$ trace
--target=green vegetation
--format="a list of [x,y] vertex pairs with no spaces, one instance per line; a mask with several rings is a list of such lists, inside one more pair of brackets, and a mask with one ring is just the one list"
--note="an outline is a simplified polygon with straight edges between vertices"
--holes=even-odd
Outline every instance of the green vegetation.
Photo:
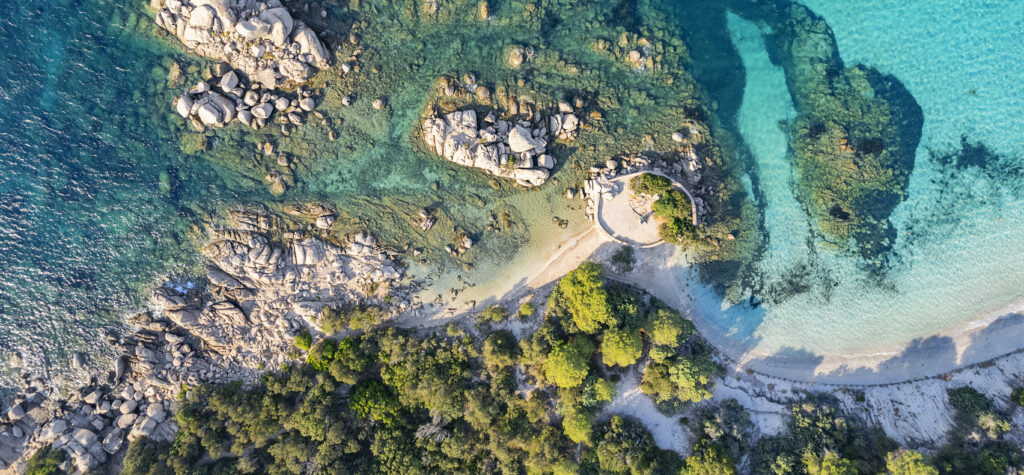
[[567,343],[560,343],[553,347],[543,365],[545,379],[560,387],[569,388],[581,385],[589,373],[589,360],[594,351],[594,347],[590,340],[582,335]]
[[484,310],[479,316],[479,320],[483,322],[500,323],[508,319],[509,313],[507,309],[498,305],[491,305]]
[[[280,373],[267,373],[260,384],[248,389],[236,383],[187,389],[176,417],[181,428],[173,444],[156,444],[142,438],[132,443],[125,461],[126,474],[303,473],[573,473],[620,472],[638,462],[640,467],[678,467],[681,462],[673,453],[656,449],[649,434],[639,425],[616,417],[608,424],[594,420],[600,406],[613,398],[615,386],[606,379],[590,376],[574,388],[539,387],[528,394],[519,394],[508,364],[516,364],[515,340],[509,332],[493,332],[485,339],[479,352],[473,340],[452,329],[449,336],[416,336],[392,328],[339,340],[327,365],[328,371],[315,368],[312,363],[285,367]],[[549,408],[558,406],[561,417],[552,419]]]
[[590,445],[592,436],[594,420],[593,414],[586,412],[578,412],[569,415],[564,418],[562,423],[564,431],[567,437],[574,442]]
[[886,458],[886,468],[891,475],[938,475],[938,470],[934,467],[926,463],[923,455],[916,451],[902,450],[889,453]]
[[491,333],[484,341],[482,349],[482,355],[484,364],[488,369],[499,370],[509,367],[518,362],[518,347],[517,342],[513,334],[504,330],[500,330]]
[[884,469],[886,462],[885,455],[898,447],[878,429],[868,429],[853,423],[835,407],[835,402],[820,396],[792,406],[787,433],[782,436],[760,439],[751,451],[751,469],[756,473],[793,474],[804,473],[835,474],[860,473],[878,473]]
[[601,351],[604,363],[609,366],[619,366],[624,367],[629,366],[637,362],[641,355],[643,348],[643,343],[640,334],[635,330],[612,329],[605,332],[601,344]]
[[1010,428],[1006,416],[995,409],[990,399],[973,388],[965,386],[948,390],[949,402],[955,411],[954,418],[954,425],[948,436],[948,443],[934,456],[934,465],[942,473],[1003,474],[1014,469],[1019,469],[1023,461],[1019,447],[1010,442],[1003,440],[1003,436]]
[[691,321],[684,319],[675,311],[664,308],[660,308],[651,314],[651,320],[649,324],[649,332],[653,343],[657,345],[662,345],[674,348],[681,342],[688,340],[696,334],[696,328]]
[[312,344],[312,337],[308,331],[304,331],[298,334],[294,338],[294,342],[295,346],[305,351],[309,351]]
[[517,314],[520,318],[525,319],[533,316],[536,311],[535,306],[529,302],[524,302],[520,307]]
[[379,308],[370,306],[350,306],[352,307],[338,308],[325,307],[319,315],[317,322],[323,332],[329,335],[348,330],[366,330],[382,323],[384,319],[384,314]]
[[1024,388],[1014,388],[1011,393],[1011,400],[1015,403],[1020,406],[1024,406]]
[[660,197],[652,206],[653,213],[663,221],[660,228],[660,236],[666,241],[677,245],[684,249],[699,249],[707,243],[706,239],[693,224],[693,208],[691,202],[685,193],[673,188],[670,180],[662,176],[649,173],[645,173],[630,180],[630,187],[634,192]]
[[672,183],[670,179],[664,176],[651,173],[644,173],[635,177],[630,180],[630,189],[635,193],[640,194],[644,194],[652,196],[659,195],[672,188]]
[[635,263],[634,251],[632,247],[633,246],[625,245],[619,248],[611,257],[611,262],[616,271],[620,273],[627,273],[632,271]]
[[663,363],[652,362],[644,373],[640,388],[645,393],[652,396],[656,402],[674,404],[678,402],[699,402],[712,397],[709,389],[712,379],[722,373],[722,368],[705,354],[673,356]]
[[168,454],[171,448],[171,443],[163,442],[156,442],[143,436],[130,442],[124,458],[124,463],[121,471],[121,475],[165,475],[171,472],[167,469],[167,462]]
[[322,371],[326,371],[331,363],[334,359],[337,348],[337,343],[333,340],[325,339],[319,341],[309,349],[309,353],[307,357],[307,363],[315,369]]
[[596,441],[596,453],[600,468],[605,472],[621,474],[641,474],[678,473],[681,467],[681,462],[675,453],[657,448],[654,444],[651,436],[638,422],[618,416],[614,416],[600,428],[601,435]]
[[692,455],[685,459],[685,465],[680,473],[683,475],[736,475],[735,464],[720,446],[714,445],[703,446],[695,447]]
[[[306,361],[266,373],[260,383],[248,388],[236,383],[183,388],[176,416],[180,429],[173,443],[156,443],[145,438],[132,441],[124,460],[124,474],[318,473],[582,473],[714,475],[742,473],[769,474],[1005,474],[1021,467],[1021,449],[1002,438],[1008,429],[1007,418],[982,394],[966,386],[948,391],[956,425],[949,435],[950,443],[929,459],[916,452],[901,450],[877,429],[865,428],[838,410],[835,401],[819,395],[793,405],[785,433],[753,441],[751,417],[736,400],[691,405],[709,399],[711,382],[721,371],[690,322],[656,300],[624,285],[589,280],[603,271],[587,264],[587,293],[605,292],[603,301],[611,327],[590,335],[577,327],[570,302],[555,288],[539,328],[518,342],[510,331],[496,330],[477,340],[456,323],[433,335],[387,328],[337,339],[324,339],[311,346]],[[695,436],[690,456],[682,460],[675,451],[661,450],[641,423],[604,411],[616,393],[617,367],[643,366],[641,389],[653,397],[661,410],[686,414],[680,420]],[[42,461],[61,454],[41,452],[33,458]],[[600,342],[602,358],[595,358],[595,342]],[[520,385],[518,371],[527,379]]]
[[566,302],[574,323],[579,330],[585,333],[595,333],[604,327],[614,325],[614,321],[607,291],[604,287],[605,272],[602,265],[592,262],[586,262],[562,278],[557,285],[558,294]]
[[26,463],[25,472],[28,475],[54,475],[64,473],[59,467],[65,460],[67,456],[65,451],[57,449],[53,449],[51,445],[37,451]]

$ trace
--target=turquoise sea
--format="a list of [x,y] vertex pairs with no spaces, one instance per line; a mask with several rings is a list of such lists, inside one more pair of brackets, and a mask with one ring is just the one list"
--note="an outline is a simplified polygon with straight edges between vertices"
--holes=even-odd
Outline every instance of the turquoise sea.
[[[907,198],[890,218],[898,232],[885,274],[868,272],[855,258],[815,245],[807,216],[795,198],[785,125],[795,114],[782,67],[774,61],[763,36],[772,27],[729,11],[716,0],[688,2],[653,1],[679,19],[699,79],[714,100],[721,121],[742,141],[737,152],[748,162],[746,180],[758,207],[764,211],[765,246],[743,280],[743,304],[729,304],[694,272],[681,272],[679,285],[689,288],[703,321],[738,345],[762,354],[820,355],[898,351],[910,342],[1007,308],[1024,298],[1024,83],[1017,68],[1024,63],[1024,9],[1015,1],[808,0],[804,3],[829,24],[846,64],[862,63],[898,79],[921,107],[924,122]],[[119,325],[125,315],[142,307],[147,290],[168,275],[188,277],[200,264],[188,233],[206,216],[241,204],[277,202],[261,182],[218,159],[183,153],[178,141],[184,126],[168,107],[176,89],[167,87],[174,62],[181,65],[186,82],[199,77],[190,65],[204,66],[172,44],[155,38],[142,8],[104,0],[30,0],[14,4],[0,23],[0,170],[0,336],[0,368],[15,350],[25,356],[30,367],[55,377],[81,377],[65,371],[72,350],[93,353],[92,366],[105,367],[102,329]],[[568,231],[551,224],[550,215],[566,212],[557,186],[542,194],[490,189],[485,179],[465,177],[447,163],[415,153],[403,141],[419,114],[417,95],[393,96],[394,122],[365,125],[352,139],[374,143],[366,153],[350,150],[304,169],[305,179],[282,200],[324,199],[351,210],[346,219],[384,232],[408,226],[407,217],[426,205],[441,208],[450,223],[486,223],[488,216],[503,212],[532,228],[482,242],[477,252],[502,257],[476,266],[476,275],[497,275],[524,248],[527,231],[544,240],[577,230],[583,214],[576,208]],[[416,86],[427,87],[444,69],[438,64]],[[211,156],[240,146],[225,142],[211,144]],[[261,136],[254,135],[245,144],[253,150]],[[414,269],[421,276],[438,269]]]
[[[861,63],[898,78],[922,108],[923,124],[907,198],[890,217],[898,233],[884,275],[867,271],[859,260],[814,244],[809,223],[792,193],[792,176],[784,124],[795,114],[781,65],[774,61],[764,38],[772,27],[727,12],[728,35],[742,63],[746,83],[735,116],[735,126],[753,158],[749,173],[758,186],[768,240],[745,305],[729,305],[702,283],[695,284],[694,300],[703,321],[730,340],[745,358],[782,357],[781,362],[820,361],[836,355],[859,357],[882,355],[893,362],[912,359],[914,351],[953,363],[977,362],[966,353],[992,357],[987,346],[993,336],[982,332],[972,337],[970,348],[957,348],[949,337],[972,327],[973,319],[1001,317],[1002,332],[1011,331],[1024,308],[1024,224],[1024,86],[1018,69],[1024,58],[1024,11],[1016,1],[856,1],[810,0],[804,3],[827,21],[835,36],[840,56],[847,65]],[[680,282],[695,281],[695,274],[686,273]]]

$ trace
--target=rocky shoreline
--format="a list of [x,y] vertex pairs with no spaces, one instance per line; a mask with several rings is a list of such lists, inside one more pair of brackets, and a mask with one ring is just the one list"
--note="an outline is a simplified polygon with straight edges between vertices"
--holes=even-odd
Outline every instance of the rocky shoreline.
[[105,378],[93,377],[90,383],[66,394],[28,373],[23,373],[24,388],[0,418],[0,471],[21,471],[28,457],[47,444],[68,454],[63,470],[84,473],[102,466],[117,466],[130,441],[142,437],[171,441],[178,429],[172,414],[180,391],[188,386],[235,381],[251,384],[257,381],[265,368],[277,368],[289,361],[295,335],[304,332],[320,332],[314,318],[324,307],[371,303],[386,306],[373,289],[388,289],[392,314],[413,305],[399,285],[405,270],[395,259],[395,253],[379,246],[371,235],[362,232],[340,246],[303,233],[282,232],[280,241],[269,239],[268,233],[281,232],[268,224],[274,221],[256,213],[235,214],[237,229],[212,229],[202,253],[211,260],[207,276],[209,284],[205,289],[164,286],[153,291],[149,310],[128,319],[138,329],[124,336],[108,332],[107,341],[122,353]]

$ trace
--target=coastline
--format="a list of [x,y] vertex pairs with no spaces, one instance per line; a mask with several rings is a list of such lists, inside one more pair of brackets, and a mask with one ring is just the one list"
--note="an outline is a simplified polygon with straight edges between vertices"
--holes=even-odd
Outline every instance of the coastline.
[[[637,285],[689,316],[697,326],[702,336],[718,349],[723,357],[738,368],[750,370],[769,376],[798,382],[844,386],[861,386],[891,384],[936,377],[1024,350],[1012,328],[1024,329],[1024,298],[973,319],[906,342],[902,347],[859,353],[814,354],[797,352],[783,356],[776,352],[760,351],[738,342],[719,329],[695,309],[672,274],[677,268],[663,253],[659,258],[647,260],[669,264],[626,275],[614,275],[615,278]],[[955,351],[955,361],[950,365],[951,350]]]
[[[1024,347],[1015,336],[1024,330],[1024,298],[965,322],[905,342],[902,346],[855,353],[816,354],[796,352],[784,355],[768,351],[759,351],[732,338],[699,313],[676,277],[682,256],[672,244],[664,243],[647,249],[637,249],[637,263],[633,272],[626,274],[610,272],[612,278],[638,286],[690,317],[698,327],[700,334],[714,346],[732,367],[795,382],[840,386],[866,386],[885,385],[938,377],[1021,351]],[[507,282],[481,302],[517,301],[555,281],[570,270],[587,260],[607,261],[614,246],[609,246],[602,252],[603,244],[617,244],[595,225],[562,241],[545,252],[535,262],[544,262],[531,273],[522,272],[515,280],[524,284],[510,289]],[[469,308],[460,308],[446,316],[457,317],[473,311]],[[477,287],[477,296],[489,289]]]

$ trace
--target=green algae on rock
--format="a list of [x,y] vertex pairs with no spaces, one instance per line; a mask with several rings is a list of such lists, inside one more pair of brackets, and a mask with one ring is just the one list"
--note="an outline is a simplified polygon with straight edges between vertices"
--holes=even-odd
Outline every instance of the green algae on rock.
[[893,210],[906,196],[922,123],[921,109],[898,80],[863,65],[846,66],[840,58],[831,30],[823,20],[805,7],[787,2],[752,5],[740,0],[737,7],[738,14],[768,23],[772,30],[767,37],[772,58],[782,64],[797,114],[788,129],[796,177],[796,197],[816,223],[821,239],[841,249],[855,249],[869,264],[878,265],[895,240],[895,231],[888,219]]

